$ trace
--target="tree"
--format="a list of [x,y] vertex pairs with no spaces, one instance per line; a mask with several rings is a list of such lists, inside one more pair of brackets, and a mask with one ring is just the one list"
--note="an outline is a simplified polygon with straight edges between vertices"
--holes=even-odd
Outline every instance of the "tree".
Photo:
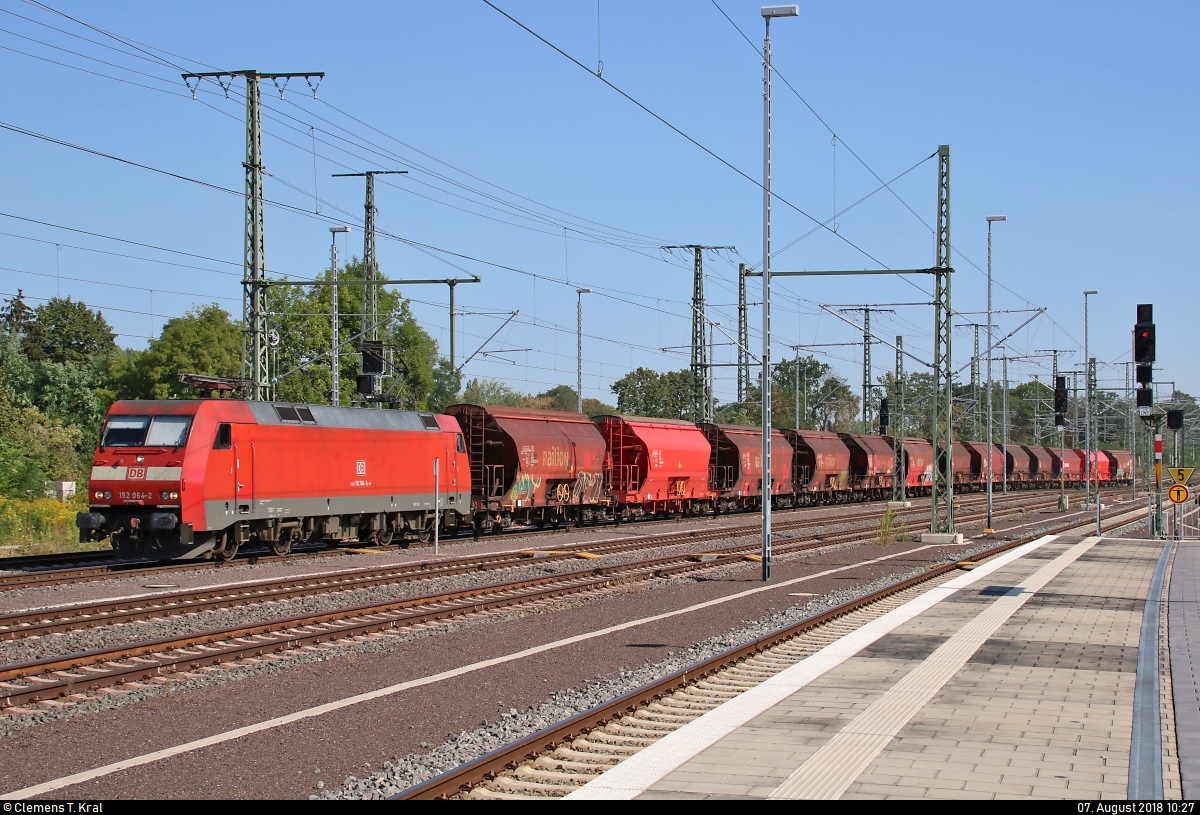
[[597,399],[586,397],[583,400],[583,411],[584,415],[593,418],[597,416],[617,414],[617,409]]
[[21,348],[33,363],[45,361],[103,367],[109,354],[116,350],[115,334],[100,312],[93,311],[82,302],[55,297],[35,308],[33,321],[26,324]]
[[50,480],[83,480],[85,471],[77,454],[81,434],[77,428],[69,428],[47,417],[34,407],[19,407],[11,403],[4,392],[0,389],[0,494],[11,497],[32,498],[42,496],[44,482]]
[[551,410],[576,412],[579,406],[578,397],[575,389],[565,385],[559,385],[530,398],[527,404],[531,407],[536,407]]
[[648,368],[640,367],[610,385],[611,389],[618,398],[617,410],[623,414],[650,417],[680,419],[688,418],[691,410],[693,375],[689,368],[662,374]]
[[17,294],[6,301],[4,307],[0,309],[0,323],[6,336],[15,338],[19,341],[24,337],[30,325],[34,320],[34,311],[25,303],[22,289],[18,289]]
[[[338,270],[338,280],[349,285],[273,285],[268,291],[269,325],[281,335],[277,351],[278,399],[297,402],[328,403],[331,392],[331,314],[334,295],[338,298],[340,351],[339,355],[340,397],[342,405],[351,404],[356,396],[354,384],[361,369],[361,355],[357,352],[370,327],[363,324],[362,286],[349,284],[364,279],[362,262],[355,259]],[[398,406],[407,409],[428,409],[435,386],[436,343],[412,315],[409,302],[394,290],[382,289],[378,292],[379,339],[391,348],[391,367],[385,371],[384,392],[394,397]],[[330,271],[324,270],[317,280],[330,280]],[[444,390],[437,398],[446,398]]]
[[37,366],[34,404],[45,417],[64,426],[78,430],[78,452],[81,458],[89,457],[99,437],[100,428],[110,402],[104,399],[101,393],[102,376],[91,367],[70,362],[47,362]]
[[195,395],[177,380],[180,372],[222,377],[239,377],[241,372],[241,332],[226,311],[214,303],[187,312],[183,317],[171,319],[164,325],[160,337],[150,341],[150,347],[136,360],[136,374],[126,380],[139,386],[139,392],[128,394],[136,398],[187,398]]
[[13,333],[0,338],[0,398],[4,398],[10,405],[17,407],[25,407],[33,404],[35,397],[36,370],[20,348],[19,337]]
[[462,377],[460,372],[452,367],[448,359],[444,357],[439,357],[433,371],[433,386],[427,401],[427,408],[434,412],[442,412],[449,406],[459,401],[462,387]]
[[463,395],[463,401],[470,404],[495,405],[514,407],[524,407],[527,403],[527,396],[496,380],[484,379],[473,379],[468,382]]

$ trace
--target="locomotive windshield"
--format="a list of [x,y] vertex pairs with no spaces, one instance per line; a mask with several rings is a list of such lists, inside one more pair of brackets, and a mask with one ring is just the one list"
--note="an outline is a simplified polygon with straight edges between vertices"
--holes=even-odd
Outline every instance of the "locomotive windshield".
[[178,447],[184,445],[191,422],[191,416],[159,416],[155,417],[117,416],[110,419],[107,423],[101,446],[106,447]]

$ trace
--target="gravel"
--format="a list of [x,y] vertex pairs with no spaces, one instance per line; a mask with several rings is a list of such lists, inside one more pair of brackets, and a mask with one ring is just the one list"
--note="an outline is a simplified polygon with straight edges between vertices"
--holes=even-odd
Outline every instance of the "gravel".
[[314,799],[378,799],[385,798],[574,715],[600,705],[649,683],[838,605],[925,571],[915,568],[909,572],[891,575],[869,583],[835,592],[746,623],[723,634],[707,639],[656,663],[649,663],[608,678],[598,678],[584,687],[556,691],[543,704],[521,711],[511,709],[473,731],[449,735],[447,741],[423,754],[411,754],[393,762],[386,762],[379,771],[364,777],[348,776],[339,789],[325,790]]
[[[719,548],[751,542],[752,536],[742,535],[718,541],[685,542],[662,547],[618,553],[582,562],[577,559],[551,560],[532,559],[521,565],[508,568],[325,593],[285,600],[264,602],[208,611],[188,612],[150,619],[83,628],[42,636],[34,636],[0,642],[0,664],[16,664],[89,651],[107,649],[144,641],[181,637],[194,633],[238,626],[260,624],[297,616],[329,613],[362,606],[386,603],[437,593],[463,591],[500,583],[575,573],[586,574],[593,568],[616,566],[677,553]],[[806,534],[812,530],[776,533],[775,540],[781,542]],[[854,527],[854,523],[824,525],[821,530],[827,534]],[[739,565],[711,571],[705,574],[723,576],[743,567]]]
[[[371,641],[337,644],[319,651],[291,650],[277,653],[285,659],[263,660],[253,664],[192,677],[168,675],[172,682],[130,691],[119,696],[100,695],[64,708],[39,709],[33,714],[0,717],[0,738],[32,726],[142,703],[150,699],[227,683],[262,675],[274,675],[306,664],[344,657],[352,654],[385,652],[401,644],[479,625],[492,625],[535,614],[543,614],[558,609],[576,607],[603,599],[613,592],[626,593],[648,591],[667,586],[741,573],[758,566],[747,563],[740,563],[717,569],[706,569],[701,576],[687,575],[623,585],[598,592],[566,597],[532,609],[516,609],[467,618],[459,618],[418,630],[404,630],[393,633],[384,632],[383,637]],[[810,552],[776,558],[780,562],[808,556]],[[818,598],[807,605],[820,609],[823,598]],[[835,597],[859,595],[842,592],[828,596]],[[46,640],[65,639],[68,635],[41,638]],[[844,544],[830,549],[852,548],[853,544]],[[136,623],[119,627],[131,628],[148,624]],[[167,624],[179,617],[155,622]],[[85,636],[91,631],[69,632]],[[884,584],[896,578],[883,578]]]
[[[570,689],[553,694],[542,707],[510,715],[469,734],[461,734],[423,756],[410,756],[382,771],[378,777],[395,791],[448,769],[502,744],[505,732],[524,734],[624,693],[650,680],[796,620],[924,570],[924,568],[887,576],[862,586],[844,589],[812,600],[700,644],[661,663],[648,665],[581,689]],[[173,681],[116,696],[102,695],[67,707],[39,710],[34,714],[0,717],[0,736],[9,736],[31,726],[142,703],[150,699],[263,675],[277,674],[304,665],[359,653],[381,653],[403,643],[479,625],[491,625],[560,608],[581,606],[607,595],[600,593],[565,598],[537,609],[519,609],[452,621],[422,629],[396,632],[370,641],[341,644],[314,652],[301,650],[282,652],[285,659],[269,660],[191,678],[172,675]],[[230,611],[190,615],[143,623],[106,627],[41,638],[45,652],[75,650],[89,640],[74,640],[74,649],[61,646],[73,637],[99,636],[101,645],[118,628],[131,631],[119,639],[147,639],[153,626],[166,626],[166,636],[176,626],[195,626],[194,619],[204,617],[210,628],[218,615],[235,615],[238,622],[249,623],[255,610],[285,605],[281,603],[244,607]],[[467,586],[476,574],[390,587],[421,594],[442,583]],[[639,592],[697,580],[697,576],[685,575],[619,587],[621,592]],[[992,540],[942,556],[941,561],[964,559],[995,546]],[[741,563],[703,572],[702,579],[741,574],[755,565]],[[519,570],[560,568],[565,564],[535,563]],[[811,551],[776,558],[781,562],[811,556]],[[339,790],[326,790],[323,795],[351,795],[345,785]],[[340,606],[354,593],[335,595]],[[374,781],[354,779],[355,790]],[[615,557],[641,558],[645,553],[630,553]],[[824,550],[852,548],[855,544],[844,544]],[[319,603],[315,597],[293,603]],[[291,616],[277,611],[269,616]],[[496,579],[496,573],[488,573],[488,580]],[[20,642],[4,644],[12,649]],[[784,532],[776,540],[787,539]]]
[[[311,799],[383,799],[584,711],[603,704],[656,680],[837,606],[927,571],[927,566],[885,576],[865,584],[836,591],[744,624],[721,635],[707,639],[661,661],[625,671],[614,677],[598,679],[582,688],[570,688],[552,693],[544,703],[519,711],[512,708],[494,721],[484,723],[474,731],[449,734],[445,742],[421,754],[410,754],[394,762],[386,762],[379,771],[363,777],[348,776],[338,789],[325,789]],[[948,553],[932,562],[945,563],[967,559],[993,548],[997,541],[989,540],[968,548]],[[745,568],[734,566],[706,572],[706,577],[717,576]]]

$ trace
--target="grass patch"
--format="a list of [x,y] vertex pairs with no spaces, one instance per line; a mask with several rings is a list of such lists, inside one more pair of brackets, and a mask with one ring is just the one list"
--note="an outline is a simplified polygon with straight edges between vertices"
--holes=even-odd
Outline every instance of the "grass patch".
[[49,498],[26,500],[0,497],[0,556],[6,557],[35,554],[46,554],[79,551],[107,550],[112,547],[108,541],[85,543],[78,543],[78,530],[75,524],[76,512],[87,510],[87,503],[81,498],[65,502]]
[[896,516],[891,507],[887,507],[881,519],[877,546],[886,546],[899,541],[907,540],[907,530],[903,522],[897,520]]

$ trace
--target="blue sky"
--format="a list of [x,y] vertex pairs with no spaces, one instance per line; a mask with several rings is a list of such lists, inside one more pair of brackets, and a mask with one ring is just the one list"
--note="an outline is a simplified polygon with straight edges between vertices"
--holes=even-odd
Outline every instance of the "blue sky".
[[[585,285],[584,395],[614,402],[609,384],[639,364],[665,371],[687,366],[687,355],[659,349],[688,343],[691,259],[656,248],[669,242],[736,246],[706,260],[712,317],[733,332],[737,263],[761,260],[761,192],[750,183],[478,0],[452,3],[251,4],[241,7],[148,3],[50,3],[62,13],[151,47],[157,59],[26,1],[0,0],[1,122],[239,191],[243,186],[244,112],[240,84],[228,100],[211,84],[193,101],[174,67],[327,72],[316,101],[301,80],[289,84],[284,99],[264,85],[267,198],[307,211],[267,210],[267,266],[275,273],[300,278],[328,265],[330,219],[359,222],[363,182],[329,175],[366,169],[410,169],[378,184],[379,226],[390,234],[524,272],[418,250],[384,236],[379,242],[380,267],[392,278],[480,274],[483,284],[459,287],[459,359],[479,346],[511,310],[521,312],[486,350],[527,349],[471,361],[465,375],[498,378],[527,393],[575,380],[575,287]],[[986,214],[1008,215],[994,230],[995,305],[1002,334],[1018,326],[1032,306],[1049,310],[1009,342],[1013,357],[1048,348],[1074,349],[1063,368],[1082,362],[1083,290],[1092,288],[1090,341],[1105,386],[1123,388],[1135,303],[1155,303],[1161,380],[1200,392],[1195,346],[1197,181],[1196,3],[801,4],[801,16],[773,26],[775,64],[828,127],[780,81],[774,88],[775,191],[795,207],[823,221],[895,176],[918,167],[839,217],[837,235],[822,230],[778,253],[813,224],[783,202],[774,206],[775,268],[859,268],[928,266],[932,260],[936,162],[924,161],[942,144],[951,144],[955,308],[978,313],[985,301]],[[102,309],[127,346],[142,347],[165,319],[213,301],[240,315],[242,199],[7,131],[0,133],[0,212],[203,256],[205,261],[0,216],[4,262],[0,275],[0,292],[22,288],[31,299],[70,294]],[[603,77],[755,180],[761,173],[761,63],[755,52],[712,2],[601,2],[587,1],[495,0],[500,7],[590,68],[603,59]],[[874,277],[779,281],[775,303],[776,358],[795,343],[854,342],[862,333],[819,308],[821,304],[926,302],[929,282]],[[930,359],[932,309],[905,305],[873,319],[873,329]],[[446,286],[402,288],[431,335],[447,344]],[[751,40],[761,45],[759,3],[720,0],[720,6]],[[861,350],[846,346],[825,357],[858,388]],[[735,396],[734,369],[722,368],[716,386],[722,402]],[[1009,377],[1020,382],[1049,368],[1013,361]],[[971,335],[956,333],[955,366],[968,363]],[[876,347],[875,375],[890,369],[892,353]],[[340,251],[361,254],[360,229]],[[137,255],[135,261],[73,247]]]

